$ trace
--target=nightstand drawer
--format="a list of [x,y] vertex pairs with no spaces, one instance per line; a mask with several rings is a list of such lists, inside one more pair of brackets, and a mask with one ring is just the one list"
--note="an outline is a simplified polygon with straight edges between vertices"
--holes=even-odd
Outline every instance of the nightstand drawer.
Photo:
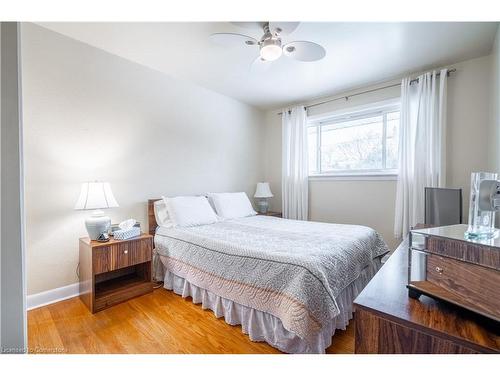
[[103,246],[92,249],[93,253],[92,259],[93,267],[93,273],[98,274],[107,272],[111,270],[110,265],[110,246]]
[[130,241],[115,244],[111,246],[110,257],[110,270],[114,270],[149,261],[152,259],[152,243],[150,239],[142,239],[144,240]]

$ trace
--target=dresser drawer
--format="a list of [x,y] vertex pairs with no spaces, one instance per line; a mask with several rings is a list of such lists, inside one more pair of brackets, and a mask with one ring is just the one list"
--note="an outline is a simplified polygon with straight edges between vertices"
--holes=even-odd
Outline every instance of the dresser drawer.
[[411,249],[411,260],[408,286],[413,290],[450,302],[498,321],[500,321],[500,294],[499,290],[500,280],[500,272],[490,268],[427,252]]
[[114,244],[111,246],[110,257],[110,271],[149,261],[152,259],[152,243],[150,239],[141,239],[136,241],[130,241]]
[[432,237],[427,240],[426,247],[426,251],[439,255],[465,261],[466,262],[481,265],[485,267],[500,271],[500,250],[487,246],[464,242],[464,241],[453,240],[437,237]]
[[469,304],[473,306],[478,310],[484,311],[488,315],[500,320],[500,272],[481,266],[459,261],[453,259],[432,254],[429,254],[427,261],[427,280],[432,283],[441,287],[456,296],[457,301],[465,305]]

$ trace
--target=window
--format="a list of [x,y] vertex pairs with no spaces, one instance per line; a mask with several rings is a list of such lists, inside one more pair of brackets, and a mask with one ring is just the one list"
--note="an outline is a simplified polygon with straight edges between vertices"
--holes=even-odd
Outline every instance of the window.
[[399,105],[394,104],[374,107],[360,111],[334,116],[318,121],[311,120],[308,126],[309,175],[313,176],[330,175],[352,176],[361,175],[386,175],[397,174],[399,133]]

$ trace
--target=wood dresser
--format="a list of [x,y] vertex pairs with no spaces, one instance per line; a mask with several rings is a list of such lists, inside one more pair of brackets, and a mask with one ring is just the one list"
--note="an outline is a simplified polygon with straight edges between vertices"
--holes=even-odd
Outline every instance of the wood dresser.
[[140,236],[125,240],[111,240],[107,242],[92,241],[88,238],[81,238],[79,242],[79,278],[80,298],[92,313],[96,312],[134,297],[153,291],[152,274],[152,260],[153,236],[144,233]]
[[418,299],[410,298],[407,287],[408,277],[408,244],[403,242],[355,300],[355,354],[376,353],[439,353],[443,354],[458,353],[500,353],[500,324],[445,302],[441,302],[423,295]]
[[410,297],[418,298],[423,294],[449,302],[477,313],[500,323],[500,239],[496,238],[480,240],[466,238],[467,225],[459,224],[429,228],[418,228],[410,231],[410,259],[408,289]]

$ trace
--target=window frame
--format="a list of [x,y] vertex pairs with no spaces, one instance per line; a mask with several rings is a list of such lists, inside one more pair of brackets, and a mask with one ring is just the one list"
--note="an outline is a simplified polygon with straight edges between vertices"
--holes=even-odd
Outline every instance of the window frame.
[[338,171],[333,170],[321,171],[321,127],[343,122],[351,120],[367,118],[382,115],[383,119],[382,152],[383,165],[386,165],[387,149],[387,113],[400,111],[400,98],[393,99],[361,106],[347,108],[325,114],[314,116],[309,116],[307,124],[307,128],[316,127],[317,136],[316,153],[316,166],[317,170],[313,173],[309,171],[309,179],[332,179],[349,180],[378,179],[382,180],[387,179],[392,180],[397,179],[398,173],[398,169],[390,169],[388,168]]

